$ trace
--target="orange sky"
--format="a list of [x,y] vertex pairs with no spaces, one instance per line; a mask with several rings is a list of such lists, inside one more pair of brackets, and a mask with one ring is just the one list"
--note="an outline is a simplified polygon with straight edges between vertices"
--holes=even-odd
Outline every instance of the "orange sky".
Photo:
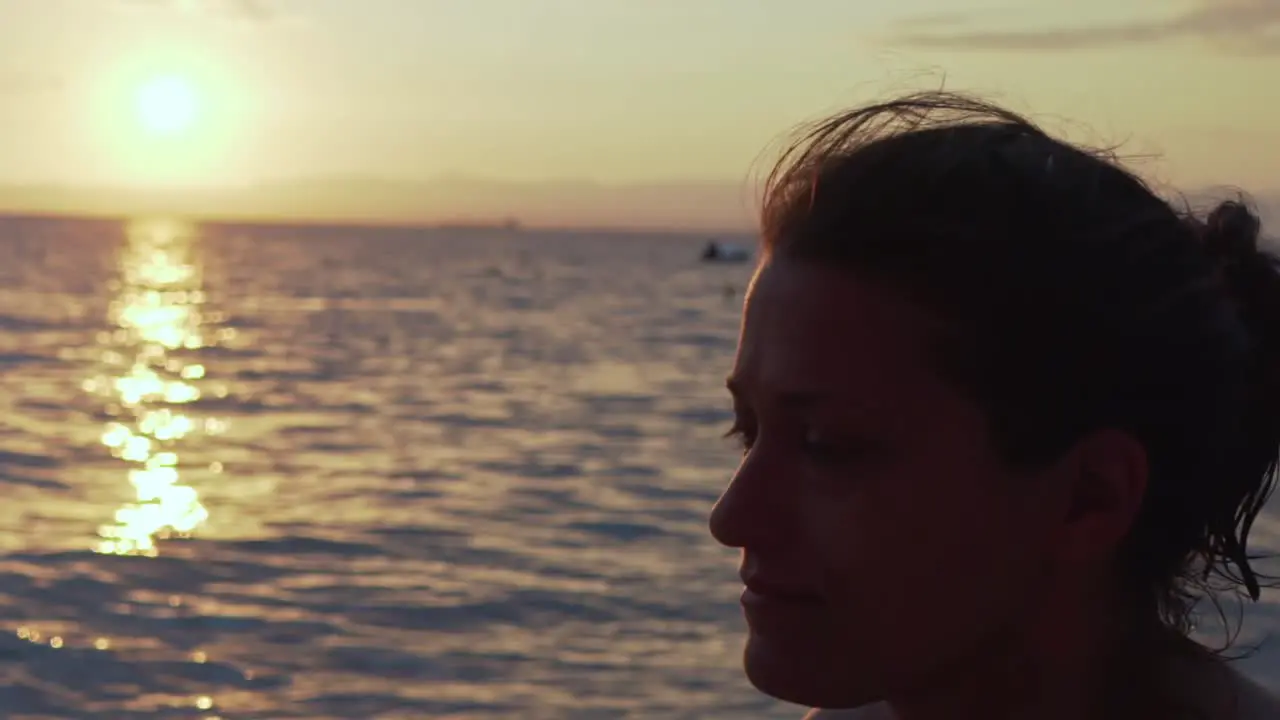
[[[134,201],[119,189],[220,188],[185,197],[197,211],[294,215],[326,212],[390,219],[521,213],[541,222],[609,222],[611,205],[618,222],[717,226],[750,222],[751,172],[769,157],[761,153],[798,121],[887,92],[941,84],[995,96],[1082,141],[1126,144],[1132,152],[1162,156],[1139,169],[1186,189],[1230,182],[1267,196],[1280,189],[1275,174],[1280,137],[1280,93],[1269,92],[1280,72],[1280,4],[1272,0],[1076,0],[1050,12],[1042,0],[896,0],[891,4],[834,0],[254,0],[0,0],[0,94],[8,102],[0,121],[0,184],[39,187],[0,195],[0,206],[107,206]],[[313,191],[319,184],[336,197],[322,207]],[[57,195],[47,185],[86,188]]]

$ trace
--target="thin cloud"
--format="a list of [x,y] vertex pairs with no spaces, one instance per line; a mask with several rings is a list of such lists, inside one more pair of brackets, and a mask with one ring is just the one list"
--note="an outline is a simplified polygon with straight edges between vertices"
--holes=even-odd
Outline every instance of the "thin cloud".
[[998,13],[992,10],[946,10],[927,13],[917,14],[897,21],[896,26],[902,31],[916,31],[923,32],[933,30],[944,30],[961,25],[971,24],[986,18],[993,18],[1006,17],[1006,13]]
[[116,0],[123,6],[130,9],[150,9],[183,12],[194,14],[200,14],[227,19],[247,21],[257,23],[264,23],[275,19],[276,15],[264,0]]
[[1188,39],[1205,41],[1222,50],[1240,54],[1280,54],[1280,0],[1200,0],[1199,6],[1180,14],[1121,24],[1020,30],[977,30],[964,27],[972,26],[974,18],[950,18],[945,23],[931,22],[924,31],[919,24],[901,29],[894,39],[896,43],[932,49],[1005,51],[1056,51],[1100,48]]

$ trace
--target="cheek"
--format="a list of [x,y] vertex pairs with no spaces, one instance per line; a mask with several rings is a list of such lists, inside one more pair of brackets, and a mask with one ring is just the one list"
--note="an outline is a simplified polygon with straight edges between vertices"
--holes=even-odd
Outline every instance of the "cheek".
[[1028,519],[1003,497],[975,489],[956,491],[967,484],[953,475],[948,482],[914,491],[904,482],[889,484],[880,492],[856,493],[839,502],[826,502],[824,512],[825,583],[842,607],[856,608],[870,620],[882,623],[899,616],[904,623],[919,622],[922,611],[937,616],[941,604],[950,607],[945,616],[968,613],[982,614],[982,608],[1007,607],[1007,602],[1015,602],[1038,564],[1039,541],[1025,535]]

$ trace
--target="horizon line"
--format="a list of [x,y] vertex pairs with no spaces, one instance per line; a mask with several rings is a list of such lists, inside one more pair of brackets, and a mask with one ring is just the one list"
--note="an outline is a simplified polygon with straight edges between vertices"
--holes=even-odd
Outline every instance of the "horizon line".
[[756,235],[757,229],[744,227],[701,228],[659,225],[609,224],[584,225],[517,222],[515,227],[510,226],[508,220],[494,221],[457,219],[433,221],[352,216],[328,219],[324,218],[282,215],[222,214],[198,214],[155,212],[112,213],[65,211],[28,211],[0,208],[0,221],[101,222],[124,223],[145,220],[173,220],[197,226],[298,229],[394,230],[504,232],[516,235],[524,233],[537,234],[567,233],[642,234],[693,236],[733,236]]

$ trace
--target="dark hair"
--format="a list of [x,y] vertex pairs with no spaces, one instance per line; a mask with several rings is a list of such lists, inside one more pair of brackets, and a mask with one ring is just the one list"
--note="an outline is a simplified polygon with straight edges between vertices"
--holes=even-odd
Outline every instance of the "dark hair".
[[1280,442],[1280,278],[1270,257],[1258,250],[1260,222],[1242,200],[1223,203],[1202,219],[1165,201],[1106,151],[1081,148],[1053,138],[1028,119],[1000,107],[952,93],[922,93],[853,110],[818,124],[787,150],[766,185],[762,222],[764,259],[780,256],[836,265],[884,283],[933,311],[948,331],[941,343],[942,370],[985,409],[1000,447],[1012,462],[1034,466],[1057,458],[1086,433],[1103,427],[1124,430],[1144,445],[1151,474],[1142,507],[1122,549],[1121,562],[1145,617],[1187,635],[1197,598],[1241,587],[1256,601],[1261,589],[1246,549],[1249,530],[1272,490]]

